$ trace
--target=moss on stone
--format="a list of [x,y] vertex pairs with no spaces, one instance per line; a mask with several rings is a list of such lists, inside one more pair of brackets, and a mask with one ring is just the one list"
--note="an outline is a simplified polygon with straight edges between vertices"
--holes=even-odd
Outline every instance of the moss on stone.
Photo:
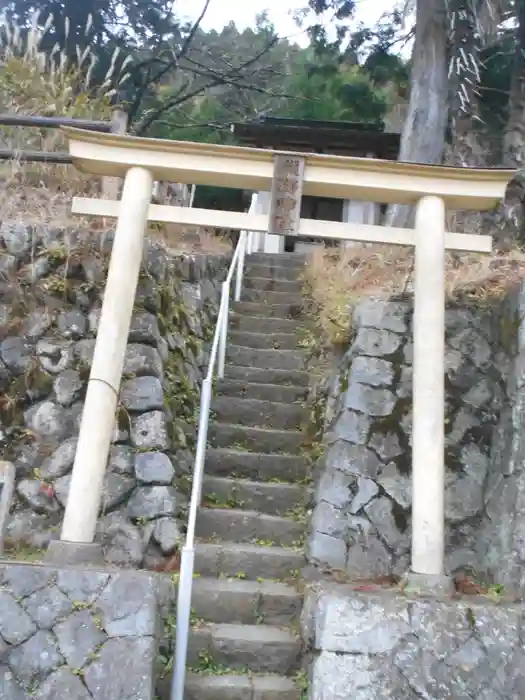
[[36,360],[31,360],[28,365],[23,374],[13,377],[4,393],[0,397],[0,420],[7,427],[13,427],[18,426],[23,430],[24,422],[23,410],[30,404],[32,398],[36,396],[41,397],[45,396],[51,391],[53,383],[53,378],[46,372],[42,369]]
[[192,386],[190,381],[185,371],[182,359],[176,352],[171,352],[169,356],[165,371],[164,403],[172,417],[176,417],[185,419],[191,422],[195,414],[199,399],[197,387]]
[[500,345],[501,347],[507,354],[512,355],[516,352],[516,348],[520,325],[520,320],[518,311],[515,308],[511,313],[503,314],[499,317],[498,328],[498,333]]
[[[181,421],[189,423],[193,422],[198,411],[200,387],[192,382],[188,369],[192,355],[197,358],[201,352],[202,340],[193,333],[189,315],[183,300],[180,281],[176,266],[156,288],[156,315],[160,332],[165,337],[173,334],[183,338],[183,347],[170,349],[164,369],[164,403],[170,417],[168,424],[169,435],[173,449],[185,449],[188,444],[187,436],[181,426]],[[205,327],[205,332],[210,330]]]
[[131,431],[131,419],[129,414],[125,407],[121,404],[119,404],[116,411],[116,420],[118,428],[121,431],[129,434]]
[[402,533],[407,532],[409,528],[410,518],[410,514],[409,510],[402,507],[395,499],[391,499],[392,515],[394,519],[397,529]]

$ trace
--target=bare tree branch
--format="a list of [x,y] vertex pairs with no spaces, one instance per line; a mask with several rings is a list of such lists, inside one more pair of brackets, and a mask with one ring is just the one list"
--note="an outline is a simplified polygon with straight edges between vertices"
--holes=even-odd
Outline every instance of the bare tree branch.
[[[223,72],[207,65],[189,54],[190,44],[186,49],[186,54],[182,56],[180,62],[178,57],[174,57],[171,63],[171,68],[175,69],[179,68],[184,73],[192,74],[203,79],[202,83],[193,89],[187,91],[187,85],[158,106],[148,111],[137,127],[136,132],[140,135],[146,132],[148,128],[166,112],[213,88],[223,85],[237,88],[241,90],[268,95],[272,97],[287,97],[276,93],[267,88],[259,86],[254,82],[247,82],[251,78],[256,78],[260,73],[256,69],[257,63],[274,47],[279,38],[275,36],[259,51],[253,56],[238,66],[234,66],[230,63],[227,69]],[[254,68],[253,73],[248,69]]]
[[194,39],[204,17],[209,7],[211,0],[205,0],[203,7],[197,19],[194,23],[191,29],[183,43],[180,52],[177,54],[176,59],[178,61],[186,54],[190,47]]

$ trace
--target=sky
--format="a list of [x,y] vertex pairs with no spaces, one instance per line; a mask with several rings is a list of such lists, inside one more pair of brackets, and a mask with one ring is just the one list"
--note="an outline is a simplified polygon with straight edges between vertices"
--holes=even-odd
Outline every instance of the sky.
[[[306,43],[305,35],[295,24],[290,13],[308,4],[306,0],[242,0],[234,3],[233,0],[212,0],[201,26],[205,29],[220,29],[233,19],[240,30],[248,26],[253,25],[256,15],[268,9],[269,18],[274,24],[279,35],[288,37],[303,45]],[[384,12],[392,8],[393,4],[392,0],[357,0],[358,9],[356,15],[356,20],[372,26]],[[177,13],[191,18],[198,16],[203,0],[178,0],[176,7]]]

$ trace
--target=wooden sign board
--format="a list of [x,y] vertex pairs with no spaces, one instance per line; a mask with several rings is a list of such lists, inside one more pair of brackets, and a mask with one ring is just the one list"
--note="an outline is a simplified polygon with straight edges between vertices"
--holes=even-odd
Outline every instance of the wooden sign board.
[[269,233],[283,235],[297,235],[299,231],[300,215],[304,173],[305,159],[294,155],[279,154],[274,156],[274,168],[272,184],[268,231]]

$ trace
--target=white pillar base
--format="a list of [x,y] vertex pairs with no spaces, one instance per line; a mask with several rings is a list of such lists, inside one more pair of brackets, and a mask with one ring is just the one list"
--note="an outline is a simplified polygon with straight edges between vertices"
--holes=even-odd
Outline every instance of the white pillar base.
[[[344,200],[343,204],[342,221],[346,223],[354,223],[376,225],[379,221],[379,214],[380,208],[378,204],[372,202]],[[350,247],[367,245],[369,244],[347,240],[342,243],[343,247]]]
[[61,540],[52,540],[49,545],[44,555],[44,560],[46,563],[53,564],[60,567],[65,565],[92,566],[101,567],[105,566],[105,562],[103,554],[102,545],[95,543],[84,543],[72,542]]
[[[267,233],[262,235],[262,246],[259,242],[259,251],[262,247],[262,252],[267,253],[280,253],[284,252],[284,237]],[[257,214],[269,215],[271,195],[271,192],[260,191],[257,197]]]
[[452,577],[441,575],[429,575],[409,572],[403,577],[402,588],[405,594],[415,596],[431,597],[435,598],[444,597],[450,597],[454,592],[454,581]]
[[275,235],[266,233],[264,240],[264,253],[284,253],[284,243],[285,241],[284,236]]

